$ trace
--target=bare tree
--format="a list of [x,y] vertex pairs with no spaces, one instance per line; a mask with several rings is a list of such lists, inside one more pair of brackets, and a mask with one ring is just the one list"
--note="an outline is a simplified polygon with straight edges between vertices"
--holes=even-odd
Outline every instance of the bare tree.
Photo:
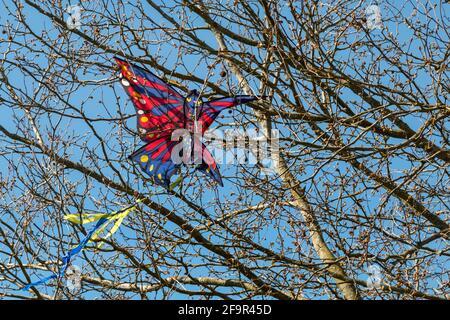
[[[348,0],[326,1],[211,0],[155,1],[110,1],[2,0],[0,55],[0,195],[0,296],[7,298],[34,299],[122,298],[163,299],[195,296],[205,299],[416,299],[449,299],[449,184],[449,56],[449,5],[439,0],[379,2]],[[263,171],[263,164],[237,163],[222,166],[226,188],[219,188],[188,167],[184,169],[182,183],[171,192],[155,186],[127,157],[139,143],[133,108],[117,81],[119,75],[112,59],[115,55],[150,69],[184,92],[197,88],[205,98],[234,94],[264,95],[271,97],[226,112],[214,127],[257,131],[263,138],[272,139],[271,130],[278,130],[280,149],[271,174]],[[81,288],[71,291],[63,278],[25,292],[17,290],[31,281],[57,271],[62,266],[60,258],[86,234],[88,226],[72,225],[62,218],[67,213],[110,212],[134,203],[143,198],[138,211],[130,215],[113,238],[94,241],[73,263],[81,267]]]

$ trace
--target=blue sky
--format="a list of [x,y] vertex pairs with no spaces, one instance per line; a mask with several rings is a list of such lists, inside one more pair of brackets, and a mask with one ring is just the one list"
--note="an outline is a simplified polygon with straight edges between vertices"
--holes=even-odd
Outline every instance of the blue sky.
[[[72,105],[81,106],[87,117],[94,119],[93,123],[96,131],[104,141],[108,141],[108,153],[114,160],[114,164],[121,173],[134,170],[131,162],[126,160],[126,156],[143,144],[116,120],[129,115],[125,126],[134,131],[135,125],[134,109],[118,82],[113,80],[113,73],[93,67],[84,74],[80,72],[78,76],[89,84],[74,89],[67,88],[71,93],[67,97]],[[58,133],[65,137],[72,137],[73,147],[68,149],[67,157],[74,161],[84,162],[90,155],[83,152],[83,146],[87,149],[98,147],[99,139],[91,134],[90,130],[82,120],[64,117],[49,117],[41,116],[38,125],[44,132],[59,120]],[[208,187],[204,179],[197,180],[198,174],[186,174],[187,178],[197,184],[195,188],[184,185],[182,191],[187,197],[194,198],[201,204],[219,197],[221,203],[234,198],[233,194],[241,192],[241,189],[234,184],[235,180],[227,179],[232,176],[240,176],[238,165],[220,165],[226,187],[218,189]],[[211,76],[207,65],[214,62],[210,59],[200,59],[195,55],[179,56],[177,51],[169,42],[159,47],[150,47],[150,52],[156,56],[161,56],[165,67],[170,70],[184,70],[182,65],[190,67],[189,72],[201,78],[217,79],[218,75]],[[84,202],[84,210],[89,211],[107,211],[116,210],[129,205],[134,200],[126,197],[117,197],[116,193],[101,186],[80,183],[76,191],[81,193],[89,187],[91,197]],[[176,211],[183,202],[166,194],[162,190],[142,181],[133,174],[128,182],[142,192],[152,195],[153,199]],[[263,233],[265,237],[257,240],[264,246],[275,242],[274,249],[278,249],[280,238],[285,241],[294,241],[289,233],[277,234],[278,223],[288,226],[286,221],[267,221]],[[50,30],[48,37],[53,38],[57,37],[59,31],[33,9],[26,6],[26,18],[33,27],[33,31],[37,33]],[[50,242],[52,252],[58,251],[59,256],[66,252],[70,246],[76,243],[73,227],[65,224],[61,234],[61,244],[54,241]],[[22,111],[2,108],[1,125],[13,131],[25,117]],[[386,4],[381,4],[381,12],[386,24],[396,32],[399,42],[406,42],[413,37],[410,29],[403,25],[391,25],[386,16],[388,10]],[[113,236],[116,242],[129,247],[138,242],[135,231],[126,224]],[[245,111],[249,110],[247,106],[239,106],[230,114],[226,113],[213,127],[221,125],[232,124],[233,119],[245,120]],[[30,91],[36,88],[36,82],[22,74],[18,69],[11,73],[16,85]],[[378,190],[371,195],[368,205],[375,211],[385,194],[384,190]],[[104,65],[113,65],[112,55],[98,53],[91,60]],[[84,252],[85,257],[107,260],[114,255],[104,252]],[[222,83],[223,89],[237,94],[241,93],[238,88],[236,79],[232,78],[229,83]],[[3,203],[8,203],[24,193],[19,186],[2,199]],[[399,158],[394,160],[392,167],[399,170],[392,175],[398,177],[408,164]],[[81,50],[84,44],[77,35],[72,34],[72,50]],[[314,193],[321,193],[321,178],[319,175],[316,185],[307,185],[307,189]],[[70,181],[77,181],[83,178],[80,174],[72,170],[64,177]],[[127,48],[127,44],[119,39],[118,47],[132,54],[138,54],[136,48]],[[55,216],[47,216],[44,211],[34,223],[38,224],[53,220]],[[306,180],[314,174],[314,168],[308,167],[298,178]],[[215,48],[216,44],[209,31],[205,31],[203,40]],[[114,171],[105,165],[100,169],[104,175],[115,178]],[[61,212],[54,213],[61,218],[63,214],[73,213],[74,208],[68,204]],[[7,163],[5,158],[0,158],[2,176],[7,174]],[[207,208],[209,213],[220,216],[221,208],[211,206]],[[99,79],[110,80],[110,85],[99,86],[92,82]],[[48,60],[45,55],[36,58],[35,62],[46,66]],[[190,89],[201,89],[201,86],[186,82],[180,82]],[[335,168],[344,172],[350,168],[342,162]],[[431,80],[424,73],[417,76],[426,84]],[[107,198],[104,206],[90,200],[95,199]],[[88,265],[84,259],[79,258],[73,262],[82,266]],[[3,14],[0,18],[0,24],[5,25],[9,18]],[[294,252],[286,253],[298,259],[304,253]],[[48,275],[48,271],[33,275],[34,279]],[[166,229],[179,232],[178,228],[168,223]],[[47,163],[49,159],[36,155],[37,161]],[[251,84],[256,93],[260,84],[253,80]],[[203,275],[204,270],[198,267],[193,275]],[[422,124],[411,120],[411,127],[416,128]],[[279,127],[283,135],[289,135],[287,128]],[[11,154],[7,158],[20,160],[19,155]],[[94,291],[84,298],[94,298],[98,296]],[[416,46],[419,54],[419,43],[413,40],[410,46]],[[294,217],[297,213],[293,208],[286,208]],[[362,279],[367,279],[367,274],[363,272],[357,276]],[[255,195],[253,199],[254,205],[262,199]],[[374,39],[380,31],[374,30],[371,35]],[[0,53],[5,50],[5,45],[0,43]],[[213,242],[222,240],[211,235]],[[125,11],[124,15],[132,16],[133,12]],[[26,174],[27,166],[23,164],[22,171]],[[157,293],[153,298],[162,298],[161,293]],[[55,106],[56,102],[48,101],[49,106]],[[139,21],[132,20],[131,24],[139,25]],[[328,197],[338,197],[338,191]],[[411,7],[406,7],[401,10],[412,11]],[[49,142],[50,137],[44,136],[44,141]],[[8,146],[2,145],[2,150],[8,150]],[[72,110],[66,110],[70,114],[76,115]],[[75,0],[66,4],[78,4]],[[190,246],[186,244],[187,250],[193,250]],[[153,39],[154,34],[149,34],[149,39]],[[104,273],[111,278],[114,274]],[[373,55],[369,54],[367,59],[372,59]],[[182,297],[176,293],[173,298]],[[82,20],[90,17],[82,15]],[[128,219],[136,219],[132,214]],[[69,17],[65,12],[64,19]],[[154,9],[147,8],[150,13]],[[94,156],[102,157],[101,153]],[[48,288],[50,293],[54,288]],[[156,18],[158,13],[154,12]]]

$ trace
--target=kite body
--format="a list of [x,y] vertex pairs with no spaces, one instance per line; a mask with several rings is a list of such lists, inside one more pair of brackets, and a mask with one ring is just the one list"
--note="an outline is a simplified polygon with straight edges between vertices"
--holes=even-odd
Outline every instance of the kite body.
[[[169,188],[171,177],[178,172],[181,164],[173,161],[172,155],[180,141],[174,138],[174,132],[179,129],[187,130],[192,135],[199,129],[202,135],[214,121],[222,110],[256,100],[257,97],[244,95],[233,97],[225,97],[204,102],[195,89],[185,97],[168,84],[149,71],[116,57],[115,59],[120,68],[120,82],[134,104],[137,115],[137,126],[140,137],[147,144],[136,151],[129,158],[138,163],[142,170],[158,184]],[[223,187],[222,179],[217,164],[205,145],[199,143],[198,147],[192,146],[193,154],[189,155],[192,159],[196,158],[198,165],[196,169],[206,174]],[[196,149],[201,155],[201,159],[194,155]],[[190,140],[195,144],[195,138]]]

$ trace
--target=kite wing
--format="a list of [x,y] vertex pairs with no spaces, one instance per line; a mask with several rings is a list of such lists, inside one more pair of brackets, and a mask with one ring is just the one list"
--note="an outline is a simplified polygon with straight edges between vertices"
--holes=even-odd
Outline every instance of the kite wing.
[[120,67],[121,71],[120,75],[121,79],[121,83],[127,93],[130,97],[136,109],[137,115],[137,126],[142,140],[149,142],[155,139],[163,136],[170,135],[173,130],[184,127],[185,117],[183,109],[184,97],[168,84],[149,71],[119,58],[115,57],[116,62]]
[[178,170],[181,164],[177,164],[172,161],[171,156],[173,148],[180,142],[176,141],[172,141],[170,135],[159,137],[152,140],[147,144],[133,153],[130,157],[131,159],[139,164],[143,171],[149,175],[158,184],[168,188],[170,184],[170,179]]
[[240,104],[246,103],[259,99],[254,96],[243,95],[233,97],[227,97],[211,100],[203,104],[200,116],[198,121],[202,124],[202,128],[203,132],[206,131],[220,113],[222,111],[225,109],[236,106]]
[[196,169],[204,173],[211,178],[216,181],[219,185],[223,187],[223,184],[219,169],[213,157],[209,151],[203,143],[202,146],[202,162]]

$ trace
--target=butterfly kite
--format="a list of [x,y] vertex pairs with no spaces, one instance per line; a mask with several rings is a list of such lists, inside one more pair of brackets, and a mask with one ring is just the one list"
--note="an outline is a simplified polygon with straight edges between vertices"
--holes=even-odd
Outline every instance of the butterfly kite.
[[[143,171],[151,177],[158,184],[168,188],[172,176],[177,173],[181,164],[173,161],[172,154],[176,145],[181,142],[173,138],[174,130],[183,129],[193,134],[196,127],[200,128],[201,134],[205,132],[222,110],[256,100],[256,96],[241,95],[233,97],[225,97],[207,101],[203,101],[196,90],[192,90],[187,96],[183,96],[167,83],[149,71],[116,57],[114,58],[120,69],[120,82],[134,104],[137,114],[137,125],[140,137],[146,144],[132,154],[130,158],[139,164]],[[202,142],[200,152],[202,156],[196,169],[205,173],[222,186],[223,182],[216,162]]]

